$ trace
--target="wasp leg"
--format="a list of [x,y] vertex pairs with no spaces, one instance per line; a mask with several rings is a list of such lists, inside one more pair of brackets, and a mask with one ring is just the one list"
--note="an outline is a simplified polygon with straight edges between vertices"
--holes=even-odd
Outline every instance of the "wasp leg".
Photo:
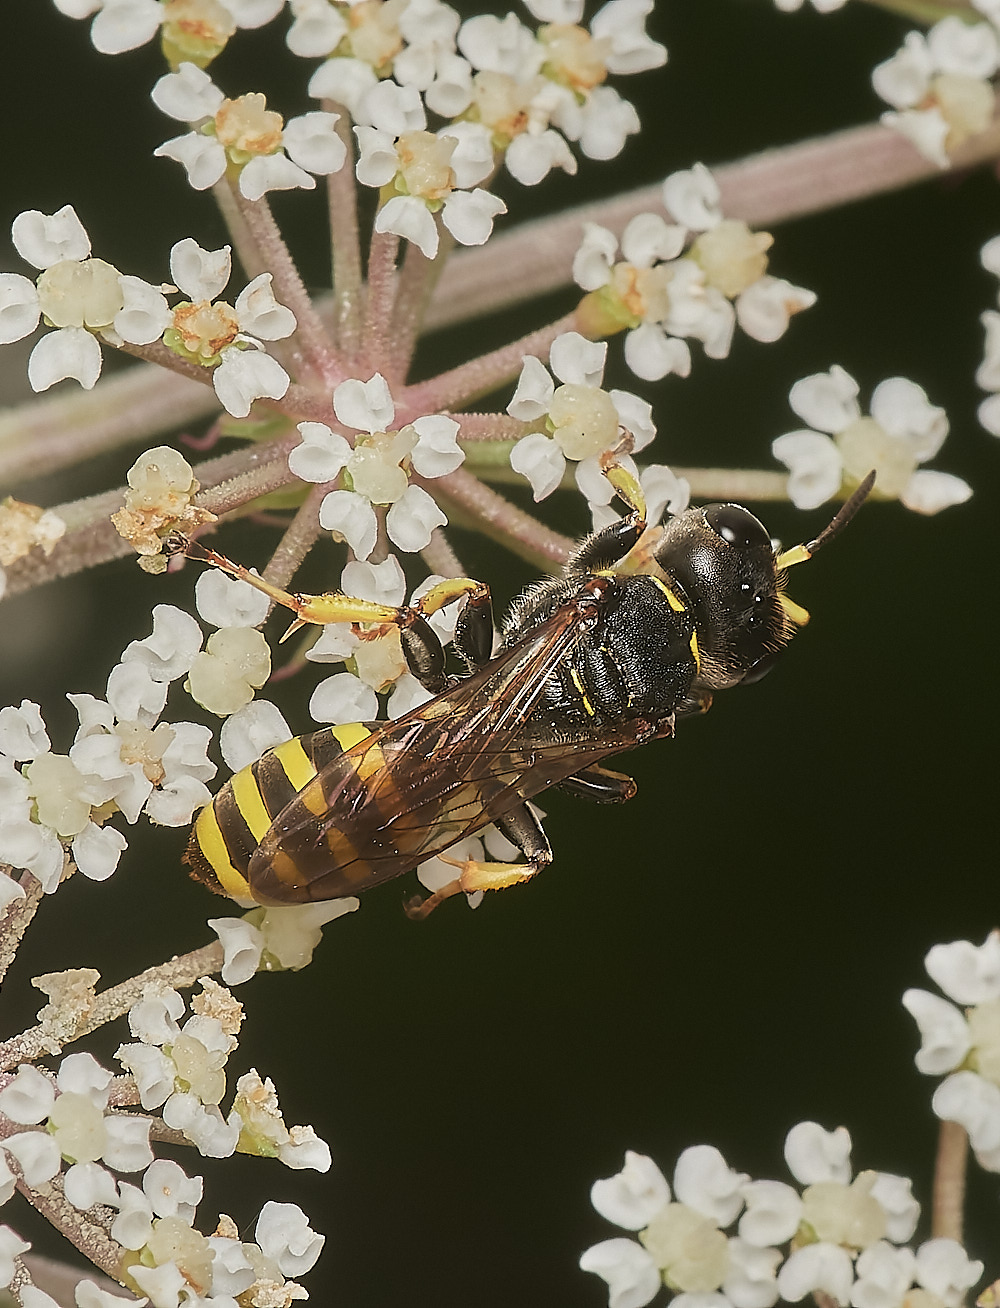
[[431,693],[440,693],[446,686],[444,649],[426,618],[466,596],[467,603],[458,620],[454,640],[455,647],[461,658],[475,671],[491,657],[493,638],[493,612],[491,592],[487,584],[468,578],[453,578],[438,583],[422,596],[412,608],[398,610],[403,648],[411,672]]
[[527,805],[523,805],[496,819],[495,824],[521,851],[528,861],[524,863],[489,862],[472,860],[458,862],[441,855],[440,859],[461,869],[458,877],[421,902],[411,901],[405,906],[406,913],[412,920],[422,920],[441,903],[457,894],[502,889],[528,880],[553,860],[551,846],[538,819]]
[[567,576],[604,570],[623,559],[635,546],[646,529],[647,522],[645,498],[639,483],[626,469],[615,464],[602,468],[606,477],[629,510],[626,517],[594,533],[583,541],[571,555],[566,565]]
[[602,767],[595,764],[558,784],[558,788],[577,797],[600,803],[618,803],[627,801],[634,796],[637,790],[637,785],[633,778]]

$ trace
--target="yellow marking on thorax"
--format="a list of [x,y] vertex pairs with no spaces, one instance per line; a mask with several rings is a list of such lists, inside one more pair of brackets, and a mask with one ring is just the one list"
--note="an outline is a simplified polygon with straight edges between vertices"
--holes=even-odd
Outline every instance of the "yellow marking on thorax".
[[225,892],[237,899],[252,897],[248,882],[232,865],[227,847],[219,827],[213,804],[209,803],[200,813],[195,824],[195,834],[198,844]]
[[275,747],[271,752],[279,763],[296,792],[301,791],[316,775],[316,769],[303,748],[300,738],[294,738]]
[[690,637],[689,646],[696,665],[696,671],[700,672],[701,662],[700,653],[696,631],[693,629]]
[[234,775],[230,783],[237,806],[255,841],[259,843],[271,825],[272,820],[266,809],[259,789],[253,777],[251,768],[247,767]]
[[686,606],[672,589],[665,582],[655,575],[647,574],[650,580],[665,596],[672,610],[676,612],[681,613],[686,611]]
[[595,711],[587,693],[579,673],[575,668],[571,668],[570,673],[571,679],[576,688],[579,693],[585,709],[589,716],[595,716]]

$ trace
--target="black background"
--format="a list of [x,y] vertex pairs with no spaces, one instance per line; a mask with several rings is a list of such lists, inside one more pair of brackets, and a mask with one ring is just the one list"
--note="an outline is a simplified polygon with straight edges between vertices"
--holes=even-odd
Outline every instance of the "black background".
[[[779,228],[771,268],[820,296],[776,347],[737,338],[730,361],[696,359],[692,377],[649,388],[661,433],[655,456],[671,463],[769,467],[772,437],[800,425],[786,404],[792,381],[839,362],[869,390],[887,375],[911,376],[949,411],[953,432],[937,463],[974,484],[974,500],[933,520],[875,504],[820,561],[794,574],[793,594],[814,616],[774,675],[630,760],[640,794],[626,809],[599,809],[554,795],[546,806],[556,864],[532,885],[491,898],[474,914],[453,903],[420,927],[402,917],[400,883],[367,896],[362,911],[331,927],[313,965],[299,974],[257,978],[238,992],[250,1012],[238,1059],[275,1077],[288,1121],[311,1121],[335,1152],[329,1175],[295,1174],[263,1160],[181,1161],[208,1178],[203,1227],[226,1210],[248,1231],[265,1198],[299,1201],[329,1242],[320,1267],[308,1279],[315,1301],[374,1308],[416,1301],[444,1308],[605,1303],[603,1284],[577,1270],[579,1251],[614,1232],[589,1209],[590,1182],[618,1170],[626,1147],[651,1154],[669,1176],[681,1149],[707,1140],[754,1177],[785,1176],[780,1149],[787,1128],[804,1117],[851,1128],[855,1165],[909,1174],[927,1202],[935,1136],[930,1083],[912,1068],[916,1037],[899,996],[924,980],[921,957],[934,941],[982,937],[995,922],[996,498],[999,448],[975,423],[981,311],[995,303],[996,282],[978,267],[978,247],[1000,229],[996,181],[985,169]],[[618,83],[639,106],[645,129],[614,166],[585,165],[576,183],[560,177],[530,193],[507,187],[512,218],[662,177],[699,159],[711,164],[876,117],[868,70],[895,49],[907,25],[860,3],[831,16],[778,14],[766,0],[669,0],[651,24],[671,53],[667,69]],[[208,199],[187,191],[177,166],[149,155],[173,130],[145,97],[161,66],[152,48],[110,60],[93,53],[82,25],[33,0],[6,0],[2,225],[22,209],[75,205],[99,253],[124,270],[162,281],[170,244],[188,234],[210,247],[225,238]],[[9,985],[7,1032],[38,1006],[27,978],[59,967],[97,965],[108,984],[206,939],[203,920],[220,909],[178,871],[183,833],[135,834],[118,875],[102,886],[76,879],[42,910]],[[152,602],[187,599],[192,576],[152,582],[123,562],[3,607],[3,702],[39,698],[65,751],[75,716],[59,698],[65,689],[102,693],[105,675],[128,640],[147,633]],[[229,91],[277,88],[277,108],[305,109],[302,71],[272,28],[237,41],[212,72]],[[321,203],[294,194],[275,203],[309,282],[325,278]],[[494,545],[458,536],[463,562],[505,599],[528,575]],[[121,483],[134,450],[51,484],[17,488],[45,503]],[[971,1250],[986,1259],[997,1210],[993,1177],[973,1177]],[[772,531],[788,542],[814,534],[828,511],[804,516],[785,506],[760,510]],[[559,299],[484,327],[483,346],[550,319],[570,303]],[[423,373],[468,356],[469,332],[433,338],[420,357]],[[308,730],[302,678],[275,691],[291,723]],[[543,512],[564,530],[583,530],[578,504],[556,497]],[[246,562],[263,562],[266,541],[234,531],[225,544]],[[310,585],[339,571],[326,553]],[[57,1248],[33,1225],[37,1248]]]

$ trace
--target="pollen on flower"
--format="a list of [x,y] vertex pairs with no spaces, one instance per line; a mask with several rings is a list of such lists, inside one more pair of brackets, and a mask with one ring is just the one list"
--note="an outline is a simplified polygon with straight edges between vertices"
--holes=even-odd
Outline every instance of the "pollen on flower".
[[199,487],[190,466],[180,453],[170,447],[161,446],[144,452],[128,471],[128,486],[123,509],[112,515],[111,520],[119,534],[131,543],[141,557],[140,564],[152,572],[163,571],[167,564],[161,553],[164,536],[176,529],[187,531],[215,519],[215,515],[194,505],[192,501]]
[[193,1012],[201,1016],[214,1018],[220,1025],[225,1034],[235,1036],[241,1030],[244,1014],[243,1006],[233,995],[229,989],[221,985],[209,977],[202,977],[199,983],[202,987],[202,992],[192,997],[190,1006]]
[[724,220],[699,236],[688,254],[703,269],[709,285],[714,286],[728,298],[735,298],[766,273],[768,262],[766,252],[773,243],[773,237],[768,232],[752,232],[745,222],[737,220]]
[[345,44],[353,57],[369,65],[381,76],[387,71],[391,60],[404,47],[398,24],[407,7],[406,0],[362,0],[349,6],[346,14],[350,30]]
[[608,73],[605,61],[610,48],[610,40],[596,40],[582,27],[569,24],[552,24],[539,28],[538,37],[545,49],[545,64],[542,71],[552,80],[569,88],[577,94],[585,94],[606,80]]
[[48,997],[49,1003],[43,1006],[37,1014],[38,1020],[48,1033],[67,1041],[73,1037],[88,1020],[96,999],[96,987],[101,974],[93,968],[82,968],[40,975],[32,979],[32,985]]
[[29,553],[37,545],[48,556],[66,532],[66,524],[54,511],[44,510],[39,506],[17,500],[9,496],[0,503],[0,565],[8,566]]
[[224,301],[211,302],[204,300],[195,303],[183,302],[174,308],[172,328],[165,333],[164,340],[168,347],[197,363],[208,366],[218,361],[221,351],[234,342],[239,334],[240,326],[235,310]]
[[181,62],[188,61],[203,69],[222,51],[237,29],[231,10],[217,0],[167,0],[163,7],[164,14],[161,32],[164,53],[168,62],[176,68]]
[[261,93],[249,93],[235,99],[225,100],[216,113],[214,121],[216,137],[235,161],[242,162],[249,156],[271,154],[282,148],[282,115],[266,108],[266,97]]
[[432,203],[443,200],[455,187],[455,175],[450,163],[451,158],[456,148],[456,140],[450,137],[438,137],[425,130],[405,132],[400,136],[396,147],[399,160],[399,171],[408,193]]

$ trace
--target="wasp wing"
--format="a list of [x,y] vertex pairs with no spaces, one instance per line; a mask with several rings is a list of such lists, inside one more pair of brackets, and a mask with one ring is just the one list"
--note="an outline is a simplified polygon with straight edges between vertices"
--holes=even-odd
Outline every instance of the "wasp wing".
[[[510,791],[529,768],[537,751],[516,748],[518,734],[553,670],[581,637],[580,605],[569,601],[482,669],[396,721],[388,723],[329,762],[278,815],[249,861],[248,878],[257,901],[285,904],[330,899],[354,893],[396,876],[490,821],[494,815],[524,798]],[[577,747],[569,741],[557,748],[565,757],[563,776],[578,769]],[[502,809],[495,806],[504,792],[510,795]]]

